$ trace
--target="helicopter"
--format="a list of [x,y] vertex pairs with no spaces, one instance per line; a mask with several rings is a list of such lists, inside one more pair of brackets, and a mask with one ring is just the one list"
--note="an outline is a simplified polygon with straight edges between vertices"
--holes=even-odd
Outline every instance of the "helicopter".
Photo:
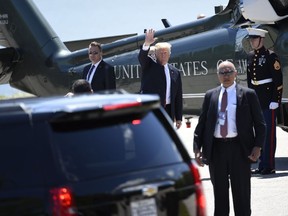
[[[216,14],[179,25],[171,26],[167,20],[163,19],[163,29],[155,31],[157,42],[165,41],[172,45],[172,52],[169,62],[181,71],[183,91],[183,107],[185,115],[199,115],[205,92],[209,89],[220,84],[217,78],[217,66],[223,61],[228,60],[234,63],[238,73],[237,82],[246,86],[247,53],[251,50],[247,37],[246,27],[252,26],[268,30],[268,34],[265,38],[265,47],[275,51],[279,55],[282,65],[284,87],[282,103],[278,116],[278,124],[287,131],[288,123],[288,92],[285,86],[287,86],[288,61],[288,0],[264,0],[260,1],[246,0],[230,0],[225,8],[219,8]],[[9,84],[13,87],[37,96],[65,95],[75,80],[81,78],[83,68],[89,63],[87,52],[89,48],[80,48],[88,44],[87,40],[66,43],[61,40],[33,2],[32,0],[0,0],[0,45],[5,48],[0,48],[0,84]],[[137,58],[140,46],[144,43],[145,33],[139,35],[131,34],[102,39],[103,59],[114,67],[117,88],[133,93],[139,92],[141,79],[141,68]]]

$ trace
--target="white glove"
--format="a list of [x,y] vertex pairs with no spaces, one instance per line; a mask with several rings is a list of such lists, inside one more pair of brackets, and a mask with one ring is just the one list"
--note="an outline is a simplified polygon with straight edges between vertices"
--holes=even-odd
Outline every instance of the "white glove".
[[279,106],[279,104],[275,102],[271,102],[269,106],[269,108],[273,110],[273,109],[277,109]]

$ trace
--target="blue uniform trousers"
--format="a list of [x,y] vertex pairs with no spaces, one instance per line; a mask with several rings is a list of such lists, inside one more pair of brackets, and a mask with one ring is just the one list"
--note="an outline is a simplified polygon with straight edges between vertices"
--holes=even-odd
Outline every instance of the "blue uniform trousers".
[[263,146],[260,158],[259,169],[261,170],[265,168],[270,169],[275,169],[275,162],[276,142],[276,110],[266,109],[267,110],[263,110],[262,109],[265,120],[267,128],[266,139],[266,140]]

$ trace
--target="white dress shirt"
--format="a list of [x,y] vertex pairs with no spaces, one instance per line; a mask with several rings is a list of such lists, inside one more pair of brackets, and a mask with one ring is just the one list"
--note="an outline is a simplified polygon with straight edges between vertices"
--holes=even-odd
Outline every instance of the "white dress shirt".
[[[102,60],[102,58],[100,61],[95,64],[94,65],[95,66],[92,72],[91,73],[90,77],[89,78],[88,80],[89,71],[86,78],[86,80],[91,84],[93,78],[96,70],[99,64]],[[94,64],[92,64],[90,68],[94,66],[92,65]],[[90,72],[90,69],[89,70]]]
[[166,81],[166,104],[170,104],[171,102],[171,80],[170,73],[169,69],[168,64],[165,64],[164,66]]
[[[238,135],[237,131],[236,122],[236,111],[237,105],[236,88],[236,84],[234,81],[234,84],[226,89],[227,92],[227,106],[226,110],[227,114],[226,118],[227,118],[228,129],[228,133],[226,137],[227,138],[232,138],[237,136]],[[220,134],[220,124],[218,119],[214,134],[214,137],[218,138],[222,138],[222,136]],[[219,113],[221,108],[221,104],[222,96],[225,90],[225,89],[222,85],[218,100],[218,113]]]

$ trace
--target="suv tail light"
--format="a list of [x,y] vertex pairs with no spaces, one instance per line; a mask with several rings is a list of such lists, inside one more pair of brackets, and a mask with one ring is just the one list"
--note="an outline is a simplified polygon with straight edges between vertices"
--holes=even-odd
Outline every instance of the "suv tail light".
[[114,110],[127,108],[139,106],[143,105],[140,103],[142,102],[130,102],[126,103],[122,103],[116,104],[107,105],[103,106],[103,108],[105,111],[109,111]]
[[197,212],[197,216],[206,216],[206,202],[205,198],[202,184],[199,171],[195,162],[196,161],[191,161],[190,168],[192,174],[195,180],[196,194],[196,200]]
[[76,216],[77,214],[72,194],[71,189],[70,189],[66,187],[60,187],[58,188],[54,188],[50,190],[50,192],[52,200],[52,215],[55,216]]

